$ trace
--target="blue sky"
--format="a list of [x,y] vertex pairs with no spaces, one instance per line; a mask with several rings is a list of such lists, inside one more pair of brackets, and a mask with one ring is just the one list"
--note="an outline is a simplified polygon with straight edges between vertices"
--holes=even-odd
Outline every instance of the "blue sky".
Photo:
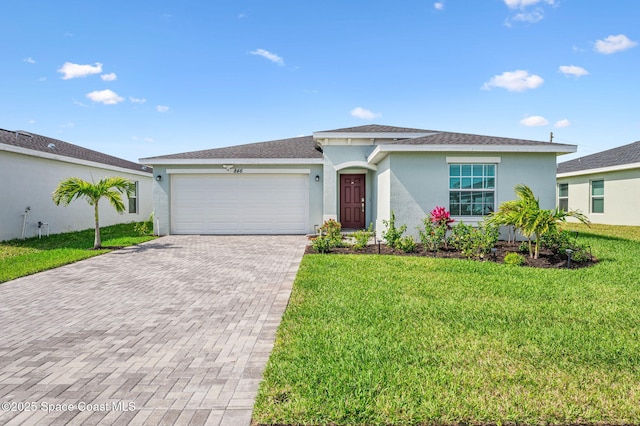
[[640,34],[638,1],[531,0],[351,1],[223,1],[80,1],[20,0],[3,5],[3,24],[0,28],[0,128],[38,133],[134,161],[144,157],[306,135],[313,132],[372,123],[548,141],[552,131],[556,141],[578,145],[578,154],[560,157],[562,161],[640,140]]

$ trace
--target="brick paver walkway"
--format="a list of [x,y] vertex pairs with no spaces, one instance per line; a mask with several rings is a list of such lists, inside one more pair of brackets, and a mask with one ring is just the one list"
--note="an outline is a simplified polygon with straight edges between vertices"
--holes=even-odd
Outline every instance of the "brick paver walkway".
[[276,329],[286,306],[306,241],[303,236],[168,236],[142,245],[128,248],[0,285],[0,424],[104,424],[249,425],[254,401],[263,369],[273,345]]

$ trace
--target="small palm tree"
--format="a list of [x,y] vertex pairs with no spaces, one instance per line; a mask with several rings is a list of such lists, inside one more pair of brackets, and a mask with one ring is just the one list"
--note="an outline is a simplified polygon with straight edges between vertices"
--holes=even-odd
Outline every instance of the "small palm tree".
[[589,221],[585,215],[577,211],[551,210],[540,209],[539,202],[530,188],[523,184],[517,184],[514,190],[519,199],[502,203],[498,210],[490,216],[489,222],[500,225],[511,226],[527,238],[529,249],[529,254],[531,258],[537,259],[539,254],[540,239],[545,235],[553,232],[557,232],[559,224],[566,221],[569,216],[577,219],[583,223],[589,224]]
[[102,248],[101,241],[99,223],[99,213],[98,204],[101,198],[106,198],[116,210],[119,214],[125,211],[125,205],[120,195],[125,194],[130,197],[134,190],[133,182],[121,177],[107,177],[95,183],[88,182],[79,178],[72,177],[64,180],[59,183],[53,194],[53,200],[56,205],[62,205],[67,206],[74,200],[80,198],[85,198],[90,205],[94,207],[95,231],[94,249]]

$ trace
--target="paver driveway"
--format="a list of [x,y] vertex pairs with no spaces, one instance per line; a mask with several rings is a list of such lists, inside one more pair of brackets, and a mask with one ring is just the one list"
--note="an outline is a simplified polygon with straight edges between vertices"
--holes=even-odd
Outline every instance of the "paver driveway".
[[248,425],[262,372],[273,345],[276,329],[286,306],[306,241],[303,236],[169,236],[141,245],[128,248],[0,285],[0,424],[229,424]]

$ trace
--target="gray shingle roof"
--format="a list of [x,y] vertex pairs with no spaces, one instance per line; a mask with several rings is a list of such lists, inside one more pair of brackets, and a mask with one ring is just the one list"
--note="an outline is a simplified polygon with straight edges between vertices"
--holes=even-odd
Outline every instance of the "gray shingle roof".
[[0,143],[36,151],[82,160],[128,169],[144,172],[152,173],[152,170],[146,166],[116,157],[92,150],[59,140],[23,131],[12,131],[0,129]]
[[604,151],[564,162],[559,164],[557,169],[557,173],[569,173],[579,171],[602,168],[635,163],[640,163],[640,140],[633,143]]
[[399,127],[382,125],[374,124],[366,125],[354,127],[331,130],[322,131],[317,133],[351,133],[349,132],[358,133],[377,133],[375,132],[384,133],[422,133],[433,132],[432,130],[428,130],[420,129]]
[[503,145],[515,145],[538,146],[572,146],[568,145],[546,142],[529,140],[480,135],[448,132],[437,132],[431,135],[416,138],[399,140],[392,142],[393,144],[412,145]]
[[[153,163],[157,160],[238,159],[322,159],[322,151],[317,147],[318,143],[313,136],[300,137],[203,150],[145,158],[144,160]],[[457,133],[379,125],[374,124],[354,127],[317,132],[315,133],[402,133],[406,134],[402,139],[386,142],[386,144],[417,145],[510,145],[572,147],[574,145],[568,145],[537,141]],[[407,138],[407,133],[432,133],[426,136]]]
[[255,143],[227,147],[181,153],[148,158],[145,160],[172,159],[222,159],[226,158],[233,159],[241,158],[264,159],[322,159],[322,152],[316,148],[316,143],[312,136],[306,136],[272,141]]

